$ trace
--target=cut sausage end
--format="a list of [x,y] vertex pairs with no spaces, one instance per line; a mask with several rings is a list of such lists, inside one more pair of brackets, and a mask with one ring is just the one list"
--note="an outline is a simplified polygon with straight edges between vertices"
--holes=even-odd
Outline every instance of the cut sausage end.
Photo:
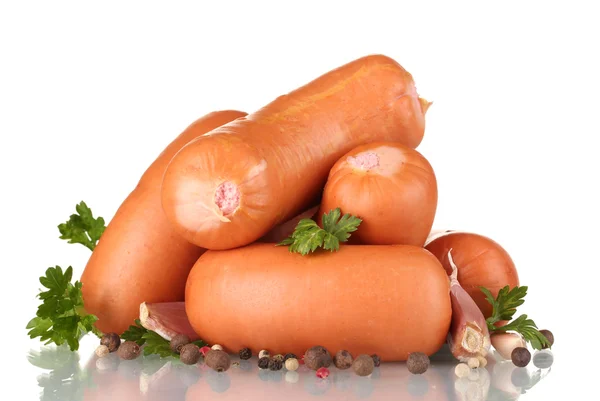
[[379,166],[379,157],[376,153],[372,152],[364,152],[366,153],[361,153],[354,157],[350,155],[347,159],[347,162],[352,166],[356,168],[362,169],[367,171],[371,169]]
[[214,201],[217,206],[221,212],[225,215],[229,215],[233,213],[239,207],[240,195],[238,186],[231,182],[227,181],[220,184],[217,188],[215,194]]

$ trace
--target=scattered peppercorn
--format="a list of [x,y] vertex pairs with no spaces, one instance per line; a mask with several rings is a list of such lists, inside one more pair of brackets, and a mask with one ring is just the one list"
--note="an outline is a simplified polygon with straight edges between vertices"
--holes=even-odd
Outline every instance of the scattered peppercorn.
[[112,332],[110,333],[104,334],[101,339],[100,344],[103,345],[107,346],[109,352],[113,352],[117,350],[121,344],[121,340],[119,336],[116,333]]
[[298,369],[299,367],[299,363],[297,359],[295,358],[287,358],[289,359],[285,360],[285,368],[289,371],[294,371]]
[[[551,347],[554,343],[554,337],[552,332],[548,330],[544,329],[545,330],[540,330],[540,333],[544,335],[550,344]],[[543,345],[542,349],[545,349],[550,347],[544,346]]]
[[207,366],[218,372],[223,372],[229,369],[231,365],[231,361],[228,354],[222,350],[212,350],[207,353],[205,358],[205,362]]
[[284,360],[284,356],[282,354],[278,354],[274,356],[273,355],[272,359],[276,359],[281,361],[282,363]]
[[211,348],[213,350],[221,350],[222,352],[223,348],[222,346],[218,344],[214,344]]
[[511,356],[512,361],[515,366],[520,367],[524,367],[528,365],[531,359],[531,355],[528,349],[524,347],[517,347],[512,351]]
[[359,376],[368,376],[373,372],[374,368],[374,362],[372,357],[366,354],[362,354],[355,358],[352,364],[352,367],[355,373]]
[[351,354],[346,350],[339,350],[335,355],[333,359],[333,363],[337,368],[342,370],[347,369],[351,367],[353,362],[353,358]]
[[247,360],[251,358],[252,357],[252,353],[250,349],[248,348],[244,348],[239,351],[239,356],[241,360]]
[[117,350],[118,355],[122,359],[128,360],[132,360],[138,357],[140,353],[140,346],[136,343],[132,341],[126,341],[121,344]]
[[104,357],[110,353],[109,348],[105,345],[100,345],[96,348],[95,353],[99,358],[100,358]]
[[207,346],[205,346],[200,348],[200,352],[203,357],[205,357],[207,353],[211,350],[211,348]]
[[170,347],[173,352],[179,354],[182,347],[185,345],[190,343],[190,338],[186,335],[182,334],[178,334],[171,339],[170,343]]
[[322,379],[326,378],[329,376],[330,372],[326,367],[322,367],[316,370],[316,376]]
[[180,359],[184,364],[189,365],[194,365],[199,361],[201,354],[199,347],[192,343],[184,344],[180,349]]
[[407,362],[407,366],[409,371],[414,374],[422,374],[426,372],[429,367],[430,363],[429,357],[425,354],[421,352],[413,352],[415,353],[410,353]]
[[476,358],[469,358],[467,362],[468,367],[472,369],[475,369],[479,367],[480,365],[480,361]]
[[373,358],[374,364],[375,367],[379,367],[381,363],[381,361],[380,357],[376,354],[372,354],[371,357]]
[[285,362],[289,359],[291,358],[298,359],[296,355],[292,353],[287,353],[284,357],[284,362]]
[[261,369],[267,369],[269,365],[270,358],[268,357],[260,357],[258,361],[258,367]]
[[269,370],[276,371],[281,370],[283,365],[283,364],[282,360],[274,358],[270,360],[268,366]]
[[260,358],[265,357],[270,357],[270,353],[266,350],[261,350],[259,353],[258,357]]
[[331,356],[328,351],[324,347],[320,346],[314,346],[309,349],[305,352],[304,359],[305,364],[308,368],[312,370],[316,370],[322,367],[328,367],[332,364],[332,360]]

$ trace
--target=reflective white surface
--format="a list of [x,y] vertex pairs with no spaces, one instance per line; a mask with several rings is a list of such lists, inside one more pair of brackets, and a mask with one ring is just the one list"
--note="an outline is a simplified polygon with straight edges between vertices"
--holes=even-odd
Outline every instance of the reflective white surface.
[[[318,379],[313,372],[303,366],[296,372],[283,370],[275,372],[257,369],[256,358],[245,361],[223,373],[216,373],[200,362],[197,366],[186,366],[174,358],[142,357],[132,361],[122,361],[115,353],[99,360],[93,353],[75,353],[61,347],[40,347],[29,351],[28,362],[39,369],[37,380],[41,401],[98,400],[167,400],[171,401],[220,400],[304,400],[317,396],[321,399],[332,400],[354,400],[363,399],[386,400],[482,400],[534,400],[527,395],[531,389],[549,383],[552,369],[537,369],[532,362],[527,368],[517,368],[509,361],[499,361],[490,355],[488,367],[474,370],[469,378],[457,378],[454,373],[456,362],[446,349],[433,356],[431,368],[424,375],[413,375],[408,372],[404,363],[384,363],[369,377],[358,377],[350,370],[341,371],[331,366],[331,375],[326,379]],[[232,361],[240,361],[236,355]]]

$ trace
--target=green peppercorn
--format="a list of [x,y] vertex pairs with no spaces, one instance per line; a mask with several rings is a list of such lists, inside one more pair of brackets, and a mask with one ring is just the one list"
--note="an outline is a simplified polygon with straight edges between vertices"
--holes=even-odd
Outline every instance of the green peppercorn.
[[268,366],[269,370],[273,371],[277,371],[282,369],[283,364],[282,359],[276,358],[272,358],[269,362]]
[[258,367],[261,369],[268,369],[270,358],[268,357],[260,357],[258,361]]
[[252,353],[250,349],[248,348],[244,348],[239,351],[239,356],[241,360],[247,360],[251,358],[252,357]]

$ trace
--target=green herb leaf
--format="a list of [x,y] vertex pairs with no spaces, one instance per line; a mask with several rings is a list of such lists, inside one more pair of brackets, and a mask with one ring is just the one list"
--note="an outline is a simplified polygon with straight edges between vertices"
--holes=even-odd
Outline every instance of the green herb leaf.
[[71,215],[68,221],[58,226],[61,235],[60,238],[68,241],[68,243],[80,243],[93,251],[105,229],[105,222],[102,217],[94,218],[91,210],[82,200],[76,207],[77,214]]
[[504,286],[498,293],[498,297],[494,298],[491,292],[484,287],[480,287],[481,291],[485,294],[487,300],[493,307],[492,315],[486,319],[487,326],[490,332],[501,332],[514,331],[521,334],[525,340],[531,344],[534,349],[541,349],[545,346],[550,348],[550,344],[546,337],[538,330],[536,325],[533,320],[528,319],[527,315],[522,315],[505,325],[500,327],[494,325],[500,321],[510,321],[516,312],[517,307],[523,304],[528,288],[527,286],[516,286],[510,290],[508,286]]
[[45,344],[54,343],[58,345],[67,343],[72,351],[79,349],[79,339],[88,332],[92,332],[97,335],[101,335],[100,331],[93,326],[98,317],[86,313],[83,307],[83,300],[81,290],[82,286],[80,282],[71,283],[73,271],[70,265],[64,272],[60,266],[47,268],[45,276],[40,277],[39,281],[48,290],[42,291],[37,296],[43,301],[36,312],[37,316],[29,321],[26,328],[31,339],[39,337]]
[[145,341],[144,351],[144,355],[156,354],[162,357],[167,357],[171,356],[178,357],[178,355],[171,351],[169,342],[156,333],[152,331],[147,331],[141,336]]
[[310,219],[304,219],[300,220],[291,236],[276,244],[279,246],[288,246],[290,252],[306,255],[320,248],[332,251],[339,251],[340,242],[346,242],[349,238],[352,232],[356,231],[362,220],[349,214],[346,214],[340,218],[341,214],[340,208],[337,208],[323,215],[323,228],[320,228],[314,220]]
[[142,346],[146,341],[143,337],[144,334],[148,332],[148,330],[141,326],[141,323],[139,319],[135,319],[134,325],[130,325],[128,329],[121,335],[121,338],[127,341],[135,341],[138,345]]

